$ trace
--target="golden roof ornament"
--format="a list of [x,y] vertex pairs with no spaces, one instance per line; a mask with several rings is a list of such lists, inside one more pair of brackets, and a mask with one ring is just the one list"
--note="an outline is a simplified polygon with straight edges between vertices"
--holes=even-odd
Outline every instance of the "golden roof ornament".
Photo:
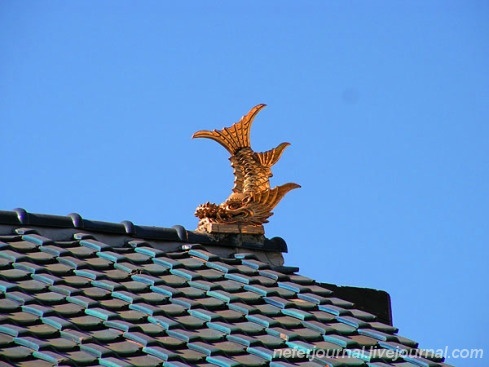
[[292,190],[301,186],[294,183],[288,183],[271,189],[269,180],[272,175],[271,168],[280,158],[285,148],[290,144],[285,142],[266,152],[253,152],[250,143],[250,131],[253,120],[260,110],[267,105],[259,104],[253,108],[237,122],[232,125],[221,130],[201,130],[193,134],[193,138],[206,138],[214,140],[223,146],[231,155],[230,159],[234,172],[234,185],[231,195],[220,205],[208,202],[197,207],[195,214],[200,220],[198,230],[213,233],[239,233],[264,234],[263,224],[268,222],[268,218],[273,215],[272,211],[285,194]]

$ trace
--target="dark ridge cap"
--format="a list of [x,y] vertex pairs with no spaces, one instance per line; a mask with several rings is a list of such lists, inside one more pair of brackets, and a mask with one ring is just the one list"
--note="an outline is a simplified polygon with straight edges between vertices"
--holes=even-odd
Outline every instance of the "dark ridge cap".
[[264,246],[270,251],[278,251],[286,253],[288,253],[288,248],[286,242],[283,238],[279,237],[274,237],[270,239],[265,239],[265,241]]
[[192,244],[197,243],[205,245],[216,245],[220,243],[207,234],[199,232],[193,231],[187,231],[187,239],[189,240],[185,241]]
[[130,235],[135,234],[134,225],[131,221],[126,220],[121,222],[122,225],[123,223],[125,230],[125,232]]
[[22,224],[29,224],[25,222],[28,221],[28,217],[27,219],[28,214],[25,209],[21,208],[17,208],[13,211],[17,213],[18,219],[21,225]]
[[75,228],[83,228],[83,218],[77,213],[71,213],[67,216],[70,217],[72,221],[72,227]]
[[95,221],[83,219],[83,229],[87,231],[96,232],[101,232],[111,234],[127,235],[127,233],[124,224],[120,223],[116,223],[100,221]]
[[186,230],[183,226],[179,225],[175,225],[171,227],[175,230],[180,240],[184,242],[188,242],[188,235]]
[[59,227],[63,227],[70,226],[71,222],[71,218],[62,216],[39,214],[29,213],[24,209],[18,208],[14,210],[17,214],[20,224],[32,226],[40,226]]
[[272,266],[271,269],[278,272],[289,275],[291,274],[298,273],[300,269],[298,268],[300,267],[288,266]]
[[149,226],[144,226],[134,225],[134,232],[132,236],[137,238],[153,240],[161,240],[177,242],[181,242],[176,230],[173,228],[169,228]]
[[128,236],[145,240],[149,240],[218,246],[250,249],[267,252],[288,252],[287,245],[283,239],[279,237],[268,239],[263,236],[245,235],[214,235],[193,231],[189,231],[180,225],[176,225],[171,228],[136,225],[129,221],[125,221],[118,223],[88,220],[83,218],[79,213],[71,213],[65,216],[29,213],[24,208],[18,208],[11,211],[0,211],[0,224],[17,226],[42,227],[56,228],[77,229],[104,234]]
[[6,225],[16,225],[21,224],[18,217],[17,213],[14,211],[0,211],[0,223],[2,223]]
[[386,291],[349,286],[342,286],[326,283],[319,283],[323,286],[333,291],[336,296],[340,298],[354,303],[356,308],[373,314],[377,317],[379,321],[392,326],[393,324],[390,295]]

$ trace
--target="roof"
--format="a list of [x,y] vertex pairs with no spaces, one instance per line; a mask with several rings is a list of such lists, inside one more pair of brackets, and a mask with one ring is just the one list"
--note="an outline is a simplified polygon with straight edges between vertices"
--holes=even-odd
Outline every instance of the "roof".
[[75,214],[66,217],[32,214],[19,209],[11,212],[0,212],[0,367],[9,366],[186,366],[190,365],[209,366],[374,366],[383,367],[446,366],[439,357],[420,352],[416,342],[397,334],[398,330],[356,304],[342,298],[347,292],[333,285],[329,286],[299,274],[297,268],[284,266],[280,263],[281,253],[287,249],[284,240],[253,237],[215,237],[186,230],[182,227],[168,228],[137,226],[127,221],[121,224],[88,221]]

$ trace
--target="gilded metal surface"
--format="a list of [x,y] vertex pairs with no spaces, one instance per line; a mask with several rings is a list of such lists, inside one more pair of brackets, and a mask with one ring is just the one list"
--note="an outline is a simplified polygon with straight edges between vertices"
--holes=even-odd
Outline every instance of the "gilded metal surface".
[[258,113],[266,105],[260,104],[253,108],[237,122],[231,126],[220,130],[202,130],[195,133],[192,138],[206,138],[214,140],[223,146],[231,155],[230,159],[234,172],[234,186],[231,194],[222,204],[206,203],[197,207],[195,214],[200,220],[199,229],[205,230],[205,224],[212,223],[251,225],[259,226],[267,222],[274,208],[287,192],[300,186],[294,183],[288,183],[271,189],[269,180],[272,175],[271,168],[280,158],[284,150],[290,143],[281,143],[277,147],[265,152],[253,152],[250,143],[250,131],[253,120]]

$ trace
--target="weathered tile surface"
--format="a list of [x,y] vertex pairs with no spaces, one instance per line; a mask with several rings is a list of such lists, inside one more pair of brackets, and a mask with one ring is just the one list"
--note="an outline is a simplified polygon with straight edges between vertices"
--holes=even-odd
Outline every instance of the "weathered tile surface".
[[[197,245],[189,245],[166,252],[152,247],[142,240],[127,241],[122,235],[117,246],[107,244],[94,233],[81,232],[61,241],[42,236],[25,226],[12,233],[0,233],[0,366],[184,366],[189,365],[212,366],[404,366],[443,366],[437,358],[412,358],[386,355],[387,350],[412,350],[418,346],[414,341],[397,335],[397,329],[377,321],[374,315],[357,309],[353,303],[340,299],[329,289],[284,267],[273,267],[246,253],[221,258]],[[291,348],[302,353],[290,354]]]

